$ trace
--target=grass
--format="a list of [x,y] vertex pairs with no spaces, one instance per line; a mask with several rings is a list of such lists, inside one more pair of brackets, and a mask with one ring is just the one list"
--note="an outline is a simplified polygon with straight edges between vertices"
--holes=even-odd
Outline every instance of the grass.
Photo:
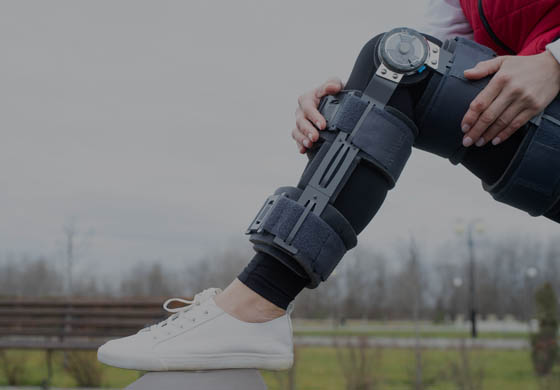
[[[538,384],[533,374],[528,350],[512,351],[472,350],[472,360],[475,365],[483,365],[485,372],[484,388],[494,390],[539,390]],[[297,388],[303,390],[336,390],[345,389],[334,347],[300,347],[296,371]],[[385,349],[378,367],[373,367],[382,383],[381,389],[396,390],[411,388],[408,383],[412,366],[413,350]],[[459,358],[457,350],[426,350],[423,355],[426,362],[426,375],[439,378],[430,390],[451,390],[455,388],[449,379],[444,378],[450,362]],[[26,373],[24,385],[39,385],[46,376],[45,353],[41,351],[9,351],[14,353],[27,355]],[[136,371],[126,370],[103,366],[103,387],[122,388],[139,378],[140,373]],[[54,372],[52,385],[56,387],[72,387],[76,385],[62,367],[63,357],[62,351],[53,354],[53,364]],[[275,372],[261,371],[270,390],[279,390]],[[5,385],[6,381],[0,373],[0,385]]]
[[[414,338],[416,334],[412,331],[388,330],[360,330],[346,329],[330,330],[326,329],[324,330],[298,330],[294,332],[295,336],[360,336],[400,338]],[[421,338],[439,338],[462,339],[470,337],[470,332],[453,331],[431,330],[424,330],[419,332]],[[528,333],[524,332],[479,332],[478,337],[482,339],[528,339]]]
[[[529,351],[506,351],[474,350],[471,355],[475,366],[481,365],[485,372],[484,388],[492,390],[539,390],[539,385],[533,374],[530,360]],[[301,349],[300,358],[296,370],[297,389],[314,390],[337,390],[344,389],[344,384],[336,358],[335,350],[331,348],[312,347]],[[381,389],[392,390],[410,389],[410,377],[409,373],[413,366],[413,350],[387,349],[382,352],[382,357],[379,367],[371,367],[376,370],[381,383]],[[434,390],[455,390],[456,388],[448,377],[449,362],[458,359],[459,355],[456,350],[428,350],[423,353],[426,364],[426,377],[440,378],[429,389]],[[270,390],[280,390],[276,385],[273,373],[263,371],[263,376],[268,385]]]

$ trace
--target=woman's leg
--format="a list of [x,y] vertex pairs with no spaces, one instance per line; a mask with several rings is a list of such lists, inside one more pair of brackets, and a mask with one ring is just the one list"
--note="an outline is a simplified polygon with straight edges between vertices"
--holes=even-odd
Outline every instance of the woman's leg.
[[[247,288],[273,305],[273,307],[285,309],[288,305],[309,282],[308,278],[294,272],[288,267],[268,254],[259,252],[238,276],[238,280],[242,282],[243,286],[239,285],[239,290]],[[335,206],[347,219],[358,234],[371,221],[382,204],[388,189],[387,183],[378,170],[368,165],[359,165],[335,202]],[[523,128],[507,141],[497,146],[490,145],[480,148],[469,148],[461,164],[482,180],[490,183],[495,181],[502,175],[522,141],[525,132]],[[377,69],[373,62],[375,47],[380,37],[376,36],[365,45],[357,59],[345,88],[349,90],[364,90]],[[414,120],[414,110],[425,89],[429,78],[413,87],[399,87],[388,104]],[[238,289],[232,289],[231,294],[235,294]],[[293,259],[295,268],[298,263]]]
[[[119,367],[141,370],[177,370],[250,367],[268,369],[285,369],[293,365],[293,347],[292,330],[288,305],[303,288],[317,286],[319,280],[325,280],[346,251],[356,244],[356,237],[374,217],[400,172],[388,169],[368,155],[357,155],[358,137],[350,144],[346,135],[339,131],[334,138],[325,137],[322,144],[309,152],[310,160],[297,187],[284,187],[266,202],[262,212],[252,225],[250,238],[258,252],[248,265],[223,292],[213,288],[206,289],[195,296],[192,303],[182,309],[170,309],[176,314],[131,336],[108,342],[98,350],[99,361]],[[371,150],[377,153],[376,147],[390,147],[373,156],[387,158],[386,162],[404,164],[403,151],[410,151],[415,109],[429,80],[412,86],[399,85],[388,105],[400,111],[369,108],[367,116],[380,131]],[[463,157],[462,164],[485,182],[493,182],[503,173],[519,146],[524,131],[519,132],[498,147],[469,148]],[[363,90],[376,69],[373,60],[377,36],[365,45],[357,60],[346,88]],[[329,192],[330,183],[335,182],[336,191]]]

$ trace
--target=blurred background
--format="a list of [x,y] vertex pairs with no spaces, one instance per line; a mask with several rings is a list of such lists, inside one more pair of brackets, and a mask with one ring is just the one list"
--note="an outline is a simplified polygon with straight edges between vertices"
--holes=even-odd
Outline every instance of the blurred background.
[[[90,350],[122,322],[115,309],[102,325],[94,323],[111,302],[121,302],[120,310],[134,316],[135,302],[145,302],[157,318],[159,304],[169,296],[191,296],[207,287],[226,287],[251,258],[251,247],[243,233],[266,197],[280,185],[295,185],[307,159],[298,153],[291,136],[298,96],[334,75],[345,81],[364,42],[395,26],[421,26],[426,1],[207,1],[11,1],[0,2],[0,297],[0,348],[0,385],[122,387],[136,378],[138,373],[99,366]],[[346,256],[328,282],[297,297],[294,313],[298,358],[294,369],[281,375],[263,372],[270,389],[517,389],[560,388],[556,358],[556,295],[560,290],[560,244],[556,224],[544,218],[536,218],[494,201],[470,172],[415,149],[400,179],[371,225],[361,234],[358,248]],[[76,366],[90,368],[88,375],[77,373]],[[80,329],[79,341],[65,336]],[[75,312],[82,303],[87,314]],[[30,337],[40,342],[29,346]]]

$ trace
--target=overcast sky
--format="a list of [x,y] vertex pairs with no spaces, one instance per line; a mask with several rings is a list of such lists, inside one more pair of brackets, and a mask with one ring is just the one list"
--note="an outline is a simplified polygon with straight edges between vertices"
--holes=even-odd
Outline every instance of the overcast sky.
[[[169,264],[183,264],[242,240],[244,231],[266,197],[280,185],[295,185],[307,158],[298,153],[291,137],[297,96],[334,75],[345,80],[362,45],[374,35],[400,25],[418,25],[423,2],[395,0],[380,5],[378,1],[111,1],[13,1],[0,4],[0,218],[0,255],[25,253],[55,256],[60,249],[63,225],[74,219],[80,232],[91,231],[86,259],[102,271],[144,260],[164,260]],[[436,248],[443,241],[456,239],[455,220],[483,217],[487,236],[517,232],[543,239],[555,235],[557,225],[543,218],[534,218],[492,200],[472,174],[440,158],[415,150],[397,185],[370,226],[360,235],[360,245],[384,250],[413,233],[424,248]]]

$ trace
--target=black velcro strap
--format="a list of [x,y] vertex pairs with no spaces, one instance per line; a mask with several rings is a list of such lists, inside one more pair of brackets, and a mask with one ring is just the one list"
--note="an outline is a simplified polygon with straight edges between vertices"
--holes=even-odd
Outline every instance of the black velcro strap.
[[[325,281],[343,257],[347,250],[343,237],[318,215],[306,212],[306,207],[285,195],[278,194],[269,198],[248,230],[251,235],[250,240],[255,244],[271,245],[287,253],[296,259],[310,277],[314,286],[320,280]],[[353,246],[356,244],[356,237],[354,232]],[[299,224],[299,229],[293,228]]]
[[411,123],[402,119],[383,109],[373,106],[362,122],[359,129],[355,133],[351,142],[366,154],[366,159],[378,167],[388,177],[392,189],[398,179],[410,155],[416,132],[416,128],[411,128]]
[[359,91],[343,91],[335,95],[330,95],[323,98],[319,106],[319,110],[327,121],[327,129],[332,131],[336,130],[340,130],[347,133],[351,133],[358,123],[361,117],[365,111],[369,103],[368,99],[360,95]]
[[425,92],[416,108],[420,133],[415,142],[415,147],[438,155],[445,158],[449,158],[454,165],[459,163],[467,149],[462,144],[463,134],[460,128],[460,124],[472,101],[484,87],[488,84],[490,77],[474,81],[470,81],[465,78],[463,73],[466,69],[474,67],[478,62],[493,58],[495,54],[492,50],[475,42],[462,38],[455,38],[454,45],[454,50],[446,73],[442,75],[434,74],[427,87]]
[[[500,179],[493,185],[483,184],[484,189],[491,193],[494,199],[525,211],[534,216],[539,216],[547,212],[558,201],[560,189],[560,122],[545,111],[540,124],[537,128],[528,132],[525,139],[526,147],[520,149]],[[556,100],[557,105],[560,105],[560,101]]]
[[[391,188],[393,188],[401,173],[411,153],[411,148],[418,131],[414,123],[396,110],[388,106],[383,108],[378,107],[368,97],[363,95],[358,91],[344,91],[334,96],[329,96],[322,99],[319,109],[326,119],[328,125],[327,129],[331,131],[340,131],[351,134],[349,139],[353,145],[360,149],[360,155],[380,169],[387,179]],[[326,139],[328,132],[322,132]]]
[[453,64],[450,69],[449,75],[466,80],[467,80],[464,76],[464,70],[474,67],[477,64],[482,61],[488,60],[496,56],[495,52],[491,49],[483,45],[477,43],[471,40],[460,37],[456,37],[455,39],[457,43],[455,47],[454,57],[452,59]]

